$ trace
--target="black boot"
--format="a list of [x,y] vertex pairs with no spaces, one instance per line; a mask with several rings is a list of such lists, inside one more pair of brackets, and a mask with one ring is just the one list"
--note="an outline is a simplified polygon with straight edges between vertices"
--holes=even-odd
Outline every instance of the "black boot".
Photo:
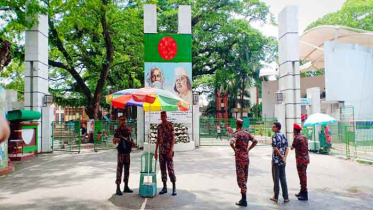
[[176,186],[175,182],[172,182],[173,185],[173,189],[172,196],[176,196],[177,194],[176,190]]
[[123,192],[124,193],[133,193],[133,192],[128,186],[128,182],[126,182],[125,185]]
[[242,198],[238,203],[237,201],[236,205],[241,206],[247,207],[245,206],[247,206],[246,195],[247,194],[241,193],[242,194]]
[[117,185],[116,194],[117,195],[121,196],[122,195],[123,195],[120,189],[120,185]]
[[300,196],[299,195],[298,200],[304,201],[308,201],[308,193],[309,192],[305,191],[303,192],[302,192]]
[[166,182],[163,182],[163,189],[158,193],[161,195],[167,193],[167,187]]

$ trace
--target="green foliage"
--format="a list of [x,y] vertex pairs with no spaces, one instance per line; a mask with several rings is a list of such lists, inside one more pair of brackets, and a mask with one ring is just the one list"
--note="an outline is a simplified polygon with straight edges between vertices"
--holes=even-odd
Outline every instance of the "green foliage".
[[24,77],[23,73],[24,69],[24,65],[21,61],[21,63],[12,62],[11,65],[8,66],[5,71],[0,72],[0,80],[4,89],[16,90],[18,94],[17,96],[19,101],[23,101],[24,97]]
[[347,0],[344,4],[341,10],[337,11],[338,12],[328,14],[324,16],[324,17],[309,25],[306,30],[322,25],[341,25],[364,30],[373,31],[373,0]]
[[324,69],[314,70],[316,71],[301,72],[301,76],[302,78],[305,77],[310,77],[324,75],[325,73],[325,69],[323,68]]
[[261,118],[262,116],[262,103],[258,103],[260,104],[255,104],[251,109],[251,113],[253,114],[253,118]]
[[[269,62],[276,57],[276,41],[272,38],[265,37],[257,30],[251,27],[250,23],[257,22],[266,23],[274,21],[268,6],[258,0],[227,0],[223,1],[209,0],[143,0],[126,1],[120,0],[29,0],[26,8],[26,0],[6,0],[0,2],[0,16],[4,26],[0,34],[12,42],[13,57],[17,62],[23,60],[24,54],[23,31],[36,23],[35,14],[40,13],[47,13],[49,17],[49,40],[50,90],[59,105],[74,106],[84,105],[90,117],[95,117],[97,113],[97,105],[106,106],[104,99],[109,89],[113,91],[129,88],[137,88],[142,86],[144,80],[143,76],[143,12],[142,8],[144,3],[158,3],[159,32],[177,33],[177,13],[178,5],[187,4],[192,5],[193,49],[193,69],[194,87],[203,91],[213,92],[213,88],[222,86],[226,89],[229,87],[232,92],[230,103],[233,108],[236,103],[237,95],[248,96],[245,87],[257,84],[257,77],[262,62]],[[237,87],[241,87],[242,91],[238,91]]]

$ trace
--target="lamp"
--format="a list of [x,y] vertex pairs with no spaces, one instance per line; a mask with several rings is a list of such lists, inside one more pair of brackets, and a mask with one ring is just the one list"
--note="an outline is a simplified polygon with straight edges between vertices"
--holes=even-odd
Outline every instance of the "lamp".
[[195,91],[193,91],[193,105],[197,105],[199,102],[199,92]]
[[43,100],[43,104],[45,107],[53,103],[53,96],[51,95],[44,95]]
[[276,102],[277,104],[281,104],[282,103],[284,99],[283,98],[283,93],[279,91],[276,93]]

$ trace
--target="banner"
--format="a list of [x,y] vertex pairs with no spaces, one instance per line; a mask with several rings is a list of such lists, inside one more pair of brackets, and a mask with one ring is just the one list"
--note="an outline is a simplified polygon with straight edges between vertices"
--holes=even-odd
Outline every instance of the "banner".
[[[182,111],[167,112],[168,121],[172,122],[175,130],[175,139],[176,143],[187,143],[192,140],[192,108],[193,104],[192,85],[192,55],[191,51],[192,49],[191,34],[145,34],[144,40],[145,42],[145,63],[144,65],[145,87],[152,87],[167,90],[173,93],[188,102],[190,107],[189,111],[184,112]],[[145,142],[155,143],[157,136],[157,126],[161,123],[160,116],[160,112],[145,112]]]

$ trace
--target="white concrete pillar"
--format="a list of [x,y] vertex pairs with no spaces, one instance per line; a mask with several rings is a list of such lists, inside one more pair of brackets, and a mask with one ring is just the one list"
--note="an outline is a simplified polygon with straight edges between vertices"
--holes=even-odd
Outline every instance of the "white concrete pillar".
[[282,126],[282,132],[286,134],[290,145],[293,140],[293,124],[296,123],[301,124],[300,86],[299,54],[298,45],[299,38],[298,23],[298,6],[287,6],[279,13],[279,67],[280,71],[279,78],[279,91],[283,93],[285,110],[285,122]]
[[[24,98],[25,109],[41,112],[42,116],[40,120],[34,121],[39,123],[39,128],[38,132],[39,136],[38,143],[38,152],[42,152],[42,144],[49,145],[51,140],[50,129],[42,132],[42,128],[50,128],[49,113],[43,113],[43,99],[45,95],[49,94],[48,87],[49,87],[48,72],[48,17],[44,15],[39,15],[38,18],[39,23],[31,28],[30,30],[26,30],[25,37],[25,100]],[[44,114],[48,116],[43,117]]]
[[197,147],[200,146],[200,138],[199,133],[200,135],[199,117],[199,104],[195,105],[193,105],[193,128],[192,139]]
[[191,6],[189,5],[181,5],[179,6],[178,15],[178,30],[179,34],[190,34],[192,33],[191,20]]
[[[311,103],[311,105],[307,107],[307,115],[309,116],[315,113],[320,113],[321,111],[321,105],[320,94],[321,92],[319,87],[315,87],[307,89],[307,98],[309,98]],[[309,149],[316,150],[317,150],[320,148],[319,139],[319,135],[318,135],[321,130],[321,126],[319,125],[317,125],[313,128],[315,129],[314,133],[314,137],[313,141],[309,141]]]
[[[285,106],[282,102],[281,104],[275,104],[275,116],[277,120],[277,121],[281,123],[281,125],[285,125],[286,120],[285,119]],[[282,131],[283,133],[285,130],[283,126]]]
[[310,100],[311,105],[307,106],[307,115],[309,116],[315,113],[320,113],[321,111],[321,103],[320,94],[321,92],[319,87],[315,87],[307,89],[307,98],[311,99]]
[[18,95],[17,91],[13,90],[7,90],[5,91],[6,97],[7,106],[6,111],[10,111],[14,110],[13,107],[13,103],[17,102],[18,100]]
[[156,5],[150,4],[145,4],[144,7],[144,33],[157,33],[157,16]]
[[45,153],[46,152],[52,152],[52,148],[51,133],[52,127],[51,123],[54,119],[54,110],[52,107],[48,106],[44,107],[42,107],[42,118],[41,127],[39,124],[40,129],[42,130],[41,133],[42,138],[40,143],[41,147],[41,152]]

